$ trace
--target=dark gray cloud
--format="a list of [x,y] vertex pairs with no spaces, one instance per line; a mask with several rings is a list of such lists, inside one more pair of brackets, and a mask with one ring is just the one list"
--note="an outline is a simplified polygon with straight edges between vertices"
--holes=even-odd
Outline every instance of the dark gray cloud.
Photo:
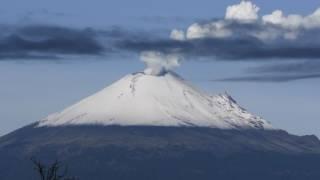
[[303,73],[301,74],[310,73],[320,73],[320,61],[312,60],[306,60],[302,62],[281,63],[277,63],[269,65],[265,65],[251,68],[248,69],[248,72],[253,73]]
[[188,57],[215,57],[221,60],[254,60],[278,58],[289,59],[302,59],[309,58],[316,59],[320,58],[320,45],[311,45],[307,44],[305,45],[295,44],[294,42],[290,42],[278,44],[278,43],[267,44],[255,38],[248,38],[217,39],[212,38],[182,41],[170,40],[127,40],[117,43],[117,47],[121,49],[126,49],[132,51],[141,52],[139,51],[154,50],[166,53],[180,53]]
[[105,47],[101,45],[97,39],[97,35],[95,31],[90,29],[76,29],[58,26],[45,25],[41,25],[15,26],[6,26],[4,25],[1,27],[2,33],[0,36],[0,59],[39,59],[43,58],[54,59],[60,56],[69,55],[101,55],[105,51]]
[[[247,71],[248,76],[222,79],[220,81],[283,82],[302,79],[319,78],[320,68],[320,38],[320,31],[316,30],[305,30],[295,39],[276,38],[275,40],[264,41],[256,37],[247,35],[256,32],[260,32],[264,25],[258,24],[241,24],[234,22],[228,23],[228,28],[232,28],[235,35],[230,37],[218,38],[207,37],[198,39],[190,39],[182,41],[170,39],[155,31],[148,31],[130,30],[119,27],[113,27],[106,29],[100,29],[86,28],[80,29],[49,25],[8,26],[4,25],[0,26],[0,59],[58,59],[70,55],[88,55],[103,56],[109,53],[121,54],[128,53],[138,53],[149,50],[154,51],[159,51],[165,53],[179,53],[188,59],[196,60],[205,57],[209,60],[221,60],[233,61],[231,60],[244,61],[249,60],[257,62],[269,62],[269,64],[252,68]],[[282,59],[289,60],[281,63],[275,62],[274,59],[278,61]]]
[[296,80],[311,79],[320,78],[320,74],[308,74],[302,75],[304,74],[296,75],[287,75],[279,74],[277,75],[257,75],[238,77],[234,77],[221,79],[215,80],[213,81],[232,82],[279,82],[277,83],[284,82],[294,81]]
[[314,30],[304,31],[296,40],[280,38],[270,41],[264,41],[256,37],[247,35],[261,31],[265,25],[258,24],[241,24],[234,22],[230,22],[227,27],[233,30],[234,35],[230,37],[220,38],[207,37],[198,39],[190,39],[182,41],[173,40],[163,36],[164,32],[131,30],[118,27],[112,27],[108,29],[101,30],[90,28],[78,29],[59,26],[47,25],[10,26],[1,26],[2,33],[0,36],[0,58],[14,58],[42,56],[77,55],[102,55],[107,52],[113,51],[121,54],[124,52],[138,53],[149,50],[167,53],[180,53],[187,58],[197,60],[198,57],[208,57],[208,59],[223,60],[268,60],[277,58],[282,59],[320,59],[320,31]]
[[[179,53],[183,55],[188,59],[195,60],[205,58],[208,60],[233,61],[245,61],[249,60],[258,63],[268,64],[252,68],[245,72],[250,75],[243,77],[233,77],[219,80],[219,81],[240,82],[246,81],[251,82],[285,82],[297,80],[320,78],[320,44],[320,29],[299,29],[299,34],[294,34],[294,38],[285,37],[287,32],[283,28],[268,24],[263,24],[259,22],[251,23],[241,23],[230,21],[224,27],[233,31],[232,36],[224,37],[210,37],[194,38],[183,40],[174,40],[166,38],[140,39],[121,40],[117,42],[116,47],[123,50],[127,50],[133,52],[138,52],[150,50],[158,51],[166,53]],[[265,40],[258,36],[262,32],[266,32],[268,36]],[[272,32],[276,34],[273,38]],[[208,22],[203,22],[203,24],[208,24]]]
[[310,79],[320,78],[320,61],[312,60],[305,60],[301,62],[293,61],[288,61],[285,63],[273,62],[268,64],[255,67],[248,68],[245,72],[251,74],[244,77],[234,77],[223,79],[218,80],[221,81],[230,81],[235,82],[239,81],[264,82],[286,82],[295,80]]
[[[320,59],[320,29],[300,30],[299,33],[295,39],[288,39],[283,37],[284,31],[282,28],[271,25],[267,25],[259,23],[247,24],[233,22],[229,22],[225,25],[225,29],[229,29],[233,32],[232,36],[224,37],[205,37],[192,39],[188,39],[183,41],[171,40],[168,38],[139,39],[141,38],[132,39],[128,40],[124,39],[116,44],[118,48],[135,52],[138,52],[146,50],[154,50],[168,53],[173,52],[177,52],[183,54],[188,57],[215,57],[221,60],[254,60],[279,58],[282,59]],[[276,33],[278,36],[271,39],[264,40],[258,37],[262,32],[267,33],[269,37]]]
[[0,25],[1,34],[0,35],[0,60],[21,59],[59,59],[64,58],[69,55],[85,55],[104,56],[113,53],[117,53],[120,55],[129,50],[127,48],[119,46],[119,42],[140,41],[144,41],[148,42],[152,39],[156,38],[163,37],[163,33],[154,33],[157,31],[147,31],[131,29],[130,30],[120,27],[115,26],[104,29],[84,28],[72,28],[64,26],[50,25],[28,25],[22,26]]

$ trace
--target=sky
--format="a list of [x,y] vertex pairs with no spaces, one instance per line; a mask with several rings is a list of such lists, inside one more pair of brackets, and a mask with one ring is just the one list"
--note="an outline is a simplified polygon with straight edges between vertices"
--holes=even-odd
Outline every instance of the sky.
[[267,1],[259,0],[251,1],[227,0],[221,1],[199,0],[195,1],[169,0],[158,1],[150,0],[124,1],[126,0],[96,0],[86,1],[74,0],[62,1],[30,0],[24,3],[16,0],[3,0],[0,9],[0,99],[0,136],[43,118],[49,114],[56,112],[101,89],[127,74],[143,70],[144,66],[139,57],[142,51],[157,51],[170,54],[178,54],[184,57],[177,71],[182,77],[209,93],[222,93],[226,91],[245,108],[271,122],[274,127],[284,129],[297,135],[314,134],[320,136],[319,121],[320,93],[320,45],[318,40],[320,33],[320,12],[315,11],[320,7],[320,2],[315,0],[301,1],[284,0],[280,1],[273,0]]

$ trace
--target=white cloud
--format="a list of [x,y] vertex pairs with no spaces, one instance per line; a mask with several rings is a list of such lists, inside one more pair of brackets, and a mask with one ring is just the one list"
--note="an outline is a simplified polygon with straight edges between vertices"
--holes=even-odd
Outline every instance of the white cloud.
[[232,35],[232,31],[231,30],[226,28],[226,23],[222,21],[217,21],[219,22],[214,22],[207,24],[199,25],[201,24],[196,23],[191,25],[187,30],[187,36],[186,34],[187,39],[192,39],[208,37],[221,38],[223,38],[228,37]]
[[320,8],[311,14],[306,16],[302,16],[297,14],[290,14],[286,16],[281,10],[277,10],[275,11],[271,14],[265,15],[261,18],[264,23],[275,24],[273,25],[278,25],[286,29],[290,29],[292,30],[302,28],[309,29],[316,28],[320,28]]
[[258,13],[260,9],[259,7],[254,4],[250,1],[241,1],[240,4],[232,5],[227,7],[226,13],[225,15],[225,19],[232,20],[234,20],[242,22],[250,22],[254,21],[258,19]]
[[264,41],[273,40],[274,40],[281,36],[282,32],[277,30],[277,29],[270,28],[266,28],[263,30],[251,33],[252,36]]
[[300,15],[293,14],[286,16],[285,16],[281,10],[277,10],[272,13],[273,14],[265,15],[262,18],[263,23],[268,23],[281,26],[282,27],[288,29],[296,29],[300,28],[303,24],[304,19],[305,18]]
[[[183,31],[174,29],[171,33],[170,36],[171,39],[177,40],[194,39],[210,37],[213,38],[224,38],[229,37],[233,35],[233,31],[229,28],[227,26],[229,22],[228,22],[224,20],[219,20],[221,21],[216,21],[205,24],[203,24],[195,23],[188,27],[186,32],[185,35]],[[240,4],[229,6],[226,11],[226,19],[231,20],[235,20],[239,22],[245,23],[253,21],[257,19],[258,18],[258,14],[259,9],[256,5],[249,1],[241,1]]]
[[225,19],[217,20],[207,23],[195,23],[188,27],[185,33],[180,30],[173,30],[170,36],[172,39],[179,40],[191,39],[208,38],[222,38],[246,36],[258,38],[263,41],[272,41],[278,39],[295,40],[308,30],[318,28],[320,29],[320,8],[309,15],[305,16],[297,14],[291,14],[287,15],[281,10],[276,10],[269,14],[259,17],[258,13],[260,8],[251,1],[242,1],[238,4],[228,6],[226,10]]
[[180,66],[180,62],[182,58],[180,55],[174,54],[166,54],[155,51],[145,51],[140,54],[141,61],[143,61],[146,65],[147,67],[144,72],[147,74],[152,75],[160,75],[173,69]]
[[273,12],[271,13],[273,14],[265,15],[263,16],[262,19],[264,23],[279,24],[281,24],[284,18],[283,16],[283,12],[281,10],[277,10]]
[[171,39],[176,40],[181,40],[179,41],[185,40],[185,35],[183,30],[173,29],[171,32],[170,37]]
[[304,22],[304,27],[308,29],[315,28],[320,28],[320,8],[318,8],[315,12],[310,15],[306,17],[305,18],[303,24]]

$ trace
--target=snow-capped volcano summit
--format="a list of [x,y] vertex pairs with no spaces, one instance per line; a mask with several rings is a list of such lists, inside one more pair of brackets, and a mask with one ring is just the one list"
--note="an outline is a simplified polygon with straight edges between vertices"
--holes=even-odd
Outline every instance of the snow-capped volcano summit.
[[176,74],[168,70],[161,73],[153,74],[149,74],[148,71],[130,74],[117,81],[99,92],[88,97],[58,113],[50,115],[45,119],[39,122],[39,126],[79,125],[89,125],[93,124],[106,125],[115,125],[130,126],[134,125],[141,126],[191,126],[208,127],[228,129],[239,128],[247,128],[270,129],[271,125],[266,121],[259,117],[251,114],[237,104],[229,95],[225,94],[210,96],[193,87]]

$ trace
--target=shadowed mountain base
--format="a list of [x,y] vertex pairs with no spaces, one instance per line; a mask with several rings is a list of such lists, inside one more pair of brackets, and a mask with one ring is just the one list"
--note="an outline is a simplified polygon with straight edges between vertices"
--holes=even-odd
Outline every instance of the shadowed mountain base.
[[281,130],[227,130],[191,127],[156,127],[130,126],[126,127],[114,126],[82,126],[48,127],[34,128],[34,124],[20,129],[0,138],[0,180],[36,179],[36,174],[32,167],[31,156],[46,162],[51,162],[58,159],[69,167],[69,174],[86,180],[100,180],[104,179],[119,180],[197,180],[211,180],[215,179],[222,180],[276,180],[284,179],[297,180],[320,179],[320,141],[314,136],[295,136]]

